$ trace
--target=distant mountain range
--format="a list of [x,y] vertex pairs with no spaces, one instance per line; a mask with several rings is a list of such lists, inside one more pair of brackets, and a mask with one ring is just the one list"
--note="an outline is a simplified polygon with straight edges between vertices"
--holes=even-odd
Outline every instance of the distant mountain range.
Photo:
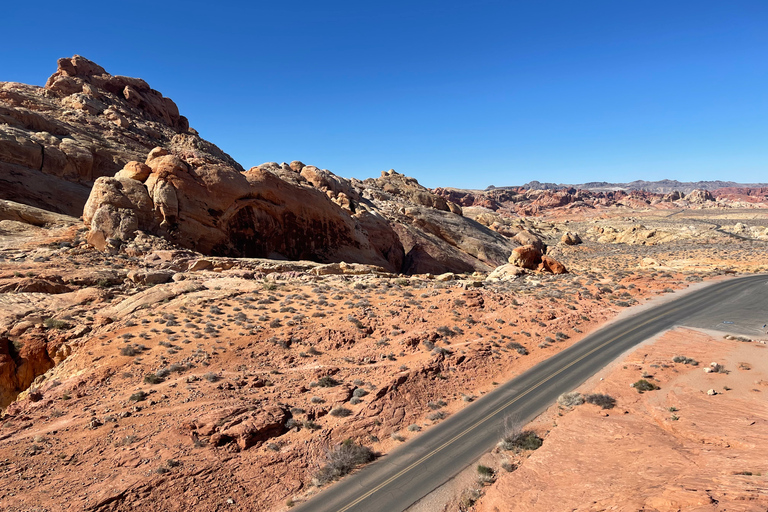
[[[743,184],[730,181],[714,181],[680,182],[676,180],[669,180],[651,181],[638,180],[628,183],[591,182],[580,184],[566,184],[544,183],[537,181],[531,181],[519,187],[521,188],[537,190],[549,190],[567,188],[573,188],[598,192],[605,191],[626,190],[624,191],[640,190],[649,192],[665,194],[670,192],[677,191],[688,194],[693,190],[699,189],[711,191],[725,187],[748,188],[768,187],[766,183]],[[497,188],[519,188],[517,187],[490,187],[486,190]]]

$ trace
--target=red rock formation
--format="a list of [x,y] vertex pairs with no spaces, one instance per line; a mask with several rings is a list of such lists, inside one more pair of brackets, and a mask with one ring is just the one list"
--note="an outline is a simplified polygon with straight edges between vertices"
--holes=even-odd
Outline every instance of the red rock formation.
[[139,163],[131,162],[113,178],[98,178],[84,210],[84,220],[90,228],[88,241],[100,250],[117,250],[123,241],[131,240],[139,230],[161,236],[183,247],[214,255],[307,259],[323,262],[347,261],[381,266],[391,272],[418,273],[468,272],[492,269],[504,262],[515,243],[460,214],[460,208],[423,188],[414,180],[391,171],[378,179],[362,182],[340,178],[327,171],[295,162],[291,165],[267,163],[243,173],[225,165],[215,165],[184,159],[161,148],[150,151],[145,164],[151,171],[143,182],[128,176],[143,178],[147,171]]
[[44,88],[16,83],[0,82],[0,198],[18,202],[73,216],[79,216],[87,199],[92,182],[100,176],[112,176],[130,160],[143,160],[149,150],[157,146],[173,149],[188,159],[198,159],[213,163],[222,163],[241,169],[237,163],[215,146],[201,139],[179,112],[174,102],[153,89],[141,79],[110,75],[100,66],[80,56],[58,60],[58,69],[48,80]]
[[717,199],[726,199],[734,201],[740,201],[752,203],[761,203],[768,202],[768,187],[762,187],[742,188],[734,187],[726,187],[712,191],[712,195]]
[[54,362],[49,354],[49,347],[44,336],[31,334],[12,341],[5,337],[0,338],[0,408],[4,408],[15,399],[18,393],[28,388],[36,377],[54,366]]
[[[84,220],[90,227],[88,241],[100,250],[134,237],[138,230],[162,236],[181,246],[207,254],[286,259],[307,259],[326,262],[349,261],[370,263],[395,271],[399,270],[403,260],[402,246],[397,246],[397,238],[387,225],[370,218],[367,212],[360,213],[361,223],[315,188],[295,185],[281,179],[270,171],[256,167],[243,174],[230,166],[190,163],[157,147],[149,155],[145,164],[152,170],[145,182],[123,177],[98,178],[84,210]],[[378,229],[376,241],[388,243],[386,248],[373,242],[363,225]]]

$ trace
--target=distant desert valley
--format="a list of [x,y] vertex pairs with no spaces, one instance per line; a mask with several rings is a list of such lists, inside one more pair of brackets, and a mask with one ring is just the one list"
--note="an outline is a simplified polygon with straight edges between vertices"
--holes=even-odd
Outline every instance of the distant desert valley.
[[[0,81],[0,509],[6,511],[284,511],[300,507],[348,473],[405,446],[518,375],[581,341],[608,323],[714,283],[768,271],[768,184],[647,182],[552,185],[524,176],[520,185],[473,190],[428,187],[392,169],[366,180],[348,179],[301,161],[269,162],[247,169],[195,130],[173,102],[141,79],[114,75],[84,57],[63,58],[43,87]],[[677,326],[641,344],[553,403],[530,423],[500,426],[498,445],[410,508],[414,511],[768,511],[768,336],[768,311],[759,326]]]

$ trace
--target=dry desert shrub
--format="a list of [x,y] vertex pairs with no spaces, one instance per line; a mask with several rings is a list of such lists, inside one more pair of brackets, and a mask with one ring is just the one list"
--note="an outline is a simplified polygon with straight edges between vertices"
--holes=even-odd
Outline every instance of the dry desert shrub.
[[646,391],[651,391],[659,389],[657,385],[650,382],[644,379],[640,379],[631,385],[639,392],[637,393],[642,393]]
[[509,342],[506,346],[507,348],[511,350],[515,350],[517,352],[522,355],[528,355],[528,350],[521,344],[517,342]]
[[574,407],[583,404],[585,400],[583,396],[578,392],[568,392],[560,395],[557,400],[558,404],[564,407]]
[[495,471],[490,467],[481,464],[477,466],[478,478],[478,482],[482,484],[492,483],[496,480]]
[[430,413],[427,417],[428,420],[433,421],[438,421],[443,419],[447,417],[447,413],[443,411],[435,411],[437,412]]
[[314,476],[314,485],[319,486],[342,477],[350,472],[356,467],[374,460],[375,456],[374,452],[368,447],[356,443],[349,438],[342,443],[332,448],[326,450],[322,459],[320,467]]
[[332,377],[330,376],[323,376],[317,381],[317,385],[321,387],[333,387],[339,385],[339,382]]
[[481,497],[482,493],[479,489],[465,489],[461,494],[459,506],[460,506],[460,510],[464,511],[469,510],[480,497]]
[[589,394],[584,397],[586,402],[592,404],[600,406],[603,409],[609,409],[613,408],[616,404],[616,400],[612,397],[608,395],[604,394]]
[[505,427],[503,436],[498,445],[503,450],[519,452],[529,450],[535,450],[542,446],[543,441],[533,430],[522,430],[521,424],[513,419],[507,418],[505,421]]

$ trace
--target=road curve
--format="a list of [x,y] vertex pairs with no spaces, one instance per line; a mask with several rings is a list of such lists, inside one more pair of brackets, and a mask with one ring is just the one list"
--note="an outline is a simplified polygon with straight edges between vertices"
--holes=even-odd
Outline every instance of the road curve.
[[511,417],[524,424],[554,403],[561,393],[572,390],[629,349],[660,332],[682,323],[688,317],[710,311],[721,313],[747,297],[760,297],[763,301],[768,294],[768,276],[758,275],[719,282],[606,326],[506,383],[394,451],[323,491],[294,510],[305,512],[395,512],[404,510],[458,473],[494,446],[501,436],[505,418]]

